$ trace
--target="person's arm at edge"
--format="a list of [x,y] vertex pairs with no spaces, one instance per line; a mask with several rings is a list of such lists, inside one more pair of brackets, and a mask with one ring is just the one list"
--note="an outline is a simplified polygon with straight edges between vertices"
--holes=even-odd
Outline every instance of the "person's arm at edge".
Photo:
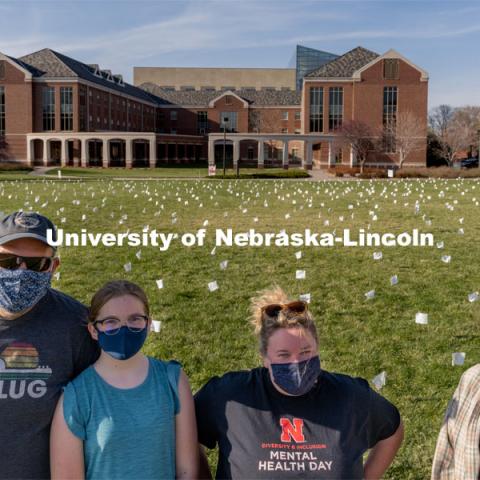
[[200,444],[198,444],[199,452],[199,462],[200,460],[199,469],[199,480],[211,480],[212,476],[209,465],[207,456],[204,447]]
[[364,467],[364,480],[376,480],[381,478],[392,462],[397,452],[400,447],[404,437],[404,429],[403,424],[401,421],[397,429],[393,435],[380,441],[371,449]]
[[197,430],[193,398],[188,380],[186,375],[181,369],[180,373],[178,390],[179,392],[180,412],[176,415],[175,424],[176,422],[176,478],[187,479],[198,479],[199,456]]
[[51,480],[85,479],[85,470],[83,450],[83,441],[71,432],[65,421],[63,411],[63,393],[58,402],[54,415],[51,427],[50,438],[50,448]]

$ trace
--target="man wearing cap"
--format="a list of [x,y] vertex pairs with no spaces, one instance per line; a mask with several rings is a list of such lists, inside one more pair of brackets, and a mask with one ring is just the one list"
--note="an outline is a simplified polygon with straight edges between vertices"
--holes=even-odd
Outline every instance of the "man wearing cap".
[[96,360],[98,352],[85,327],[86,309],[82,304],[65,294],[51,288],[51,277],[60,264],[54,249],[47,242],[47,230],[52,229],[52,240],[57,239],[52,221],[36,213],[15,212],[0,219],[0,442],[1,448],[0,479],[18,479],[49,478],[49,433],[51,420],[62,386]]

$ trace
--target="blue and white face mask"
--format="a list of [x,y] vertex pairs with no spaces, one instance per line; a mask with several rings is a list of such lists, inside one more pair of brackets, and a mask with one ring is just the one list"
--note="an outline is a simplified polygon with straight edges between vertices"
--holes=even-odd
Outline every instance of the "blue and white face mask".
[[290,395],[303,395],[312,389],[317,379],[321,372],[320,361],[319,356],[317,355],[301,362],[291,363],[271,363],[271,369],[274,382],[283,390]]
[[135,355],[142,347],[147,337],[148,332],[147,327],[137,332],[131,331],[125,326],[121,326],[115,334],[102,332],[98,331],[98,340],[100,348],[106,353],[117,360],[127,360]]
[[27,309],[35,305],[47,292],[51,285],[52,272],[38,272],[26,269],[17,269],[13,270],[0,268],[0,308],[12,313],[17,313]]

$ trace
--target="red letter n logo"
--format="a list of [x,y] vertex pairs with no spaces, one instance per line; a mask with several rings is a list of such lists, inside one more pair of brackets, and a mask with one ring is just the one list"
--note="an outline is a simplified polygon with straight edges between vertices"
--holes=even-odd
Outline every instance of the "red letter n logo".
[[293,425],[289,418],[280,418],[280,424],[282,428],[281,441],[284,442],[291,442],[293,438],[293,440],[297,443],[305,442],[305,438],[303,432],[303,419],[293,418]]

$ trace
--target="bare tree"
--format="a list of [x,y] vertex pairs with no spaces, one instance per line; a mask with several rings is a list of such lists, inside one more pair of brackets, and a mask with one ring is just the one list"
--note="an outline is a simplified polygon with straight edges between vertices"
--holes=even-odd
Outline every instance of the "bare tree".
[[452,120],[454,115],[454,109],[450,105],[442,104],[432,109],[429,115],[429,124],[431,129],[435,132],[438,137],[445,135],[448,126]]
[[391,138],[395,146],[395,150],[399,156],[399,167],[402,168],[405,161],[413,151],[420,149],[425,144],[426,140],[424,129],[424,125],[421,119],[412,112],[408,110],[398,114],[394,122],[392,122],[386,125],[384,131],[384,135]]
[[471,128],[465,120],[461,118],[455,118],[450,121],[443,135],[439,137],[440,149],[443,156],[446,160],[449,166],[452,166],[455,159],[459,152],[466,149],[471,145],[472,137]]
[[361,121],[355,120],[343,122],[341,127],[337,131],[337,137],[336,146],[349,146],[351,147],[356,158],[360,164],[360,172],[363,173],[365,163],[368,157],[368,153],[376,148],[376,144],[378,139],[378,132],[369,125]]
[[[257,133],[278,133],[278,125],[281,124],[279,115],[274,115],[272,111],[267,110],[263,111],[257,110],[251,110],[249,113],[249,131]],[[268,147],[268,155],[270,159],[273,159],[276,146],[276,140],[271,140],[266,142]]]

